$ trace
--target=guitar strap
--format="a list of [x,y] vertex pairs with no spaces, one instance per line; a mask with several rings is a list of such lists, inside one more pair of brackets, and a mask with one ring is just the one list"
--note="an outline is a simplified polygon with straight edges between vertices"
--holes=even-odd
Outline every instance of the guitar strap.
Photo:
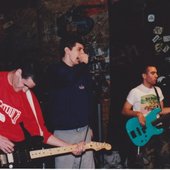
[[[156,94],[158,103],[161,110],[162,110],[161,104],[160,101],[160,96],[159,98],[158,92],[155,86],[153,86]],[[138,145],[137,151],[137,155],[140,155],[140,147]],[[162,123],[161,123],[157,125],[162,125]]]
[[[165,120],[164,118],[165,121],[164,122],[163,125],[164,123],[164,129],[169,129],[170,129],[169,123],[170,119],[170,117],[169,119],[170,114],[168,114],[167,113],[166,117],[166,119],[164,115]],[[156,87],[154,87],[158,100],[161,110],[162,110],[161,103],[160,105],[160,100]],[[161,125],[162,125],[162,123],[159,123],[158,126]],[[169,128],[167,128],[167,127],[168,127]]]
[[154,88],[157,98],[160,109],[162,110],[161,103],[160,102],[160,98],[158,94],[158,92],[155,86],[154,87]]
[[37,116],[35,108],[32,97],[30,90],[27,90],[26,95],[28,100],[33,112],[38,125],[41,137],[42,135],[43,137],[43,132],[40,126]]

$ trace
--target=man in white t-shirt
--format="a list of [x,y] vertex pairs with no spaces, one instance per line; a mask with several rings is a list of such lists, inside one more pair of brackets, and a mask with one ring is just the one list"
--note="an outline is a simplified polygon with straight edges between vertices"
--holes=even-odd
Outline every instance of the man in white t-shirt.
[[[151,111],[155,108],[160,107],[162,108],[160,115],[170,113],[170,107],[164,107],[163,101],[164,97],[160,88],[156,86],[155,85],[157,81],[158,76],[156,67],[152,65],[147,65],[144,69],[142,74],[143,82],[139,85],[131,90],[128,95],[125,103],[122,110],[122,114],[128,116],[132,116],[137,117],[141,125],[144,126],[146,121],[145,116]],[[140,152],[144,155],[143,164],[143,168],[161,168],[157,166],[163,166],[157,161],[157,156],[160,155],[157,151],[159,150],[158,147],[155,151],[155,145],[158,141],[156,137],[156,141],[155,143],[155,138],[153,138],[143,147],[142,147]],[[129,161],[129,168],[138,168],[140,167],[135,167],[135,161],[134,159],[136,155],[132,155],[133,153],[134,152],[130,152],[132,154],[128,155],[128,157]],[[154,87],[156,88],[158,95],[158,97],[155,90]],[[137,148],[136,149],[135,154],[137,154]]]

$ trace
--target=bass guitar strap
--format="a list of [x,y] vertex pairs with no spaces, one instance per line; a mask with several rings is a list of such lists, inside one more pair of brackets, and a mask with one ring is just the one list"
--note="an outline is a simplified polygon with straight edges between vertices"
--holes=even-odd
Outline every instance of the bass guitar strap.
[[[164,129],[170,129],[170,124],[169,126],[170,122],[170,114],[168,114],[167,113],[166,117],[166,119],[164,115],[165,120],[164,118],[164,122],[165,123],[161,124],[163,123],[158,124],[159,127],[161,125],[163,128],[164,126]],[[160,98],[157,91],[156,87],[154,87],[156,94],[158,99],[159,105],[162,111],[162,108],[160,102]],[[165,125],[163,126],[163,124]]]
[[38,125],[40,133],[40,136],[43,136],[43,132],[40,126],[37,116],[35,108],[32,97],[30,90],[29,89],[26,93],[27,98],[33,112]]
[[154,87],[154,88],[157,98],[158,103],[161,110],[162,110],[161,103],[160,102],[160,98],[158,94],[158,92],[155,86]]
[[[160,98],[157,90],[155,86],[154,87],[154,88],[157,98],[158,103],[161,110],[162,110],[161,103],[160,102]],[[160,122],[161,123],[157,124],[157,127],[162,127],[162,123]],[[160,114],[158,114],[159,116],[160,118]]]

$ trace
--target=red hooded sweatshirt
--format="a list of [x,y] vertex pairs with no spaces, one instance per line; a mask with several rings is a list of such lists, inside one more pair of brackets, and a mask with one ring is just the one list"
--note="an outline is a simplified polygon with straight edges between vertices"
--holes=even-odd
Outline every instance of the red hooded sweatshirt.
[[[40,135],[40,131],[34,114],[26,96],[26,93],[22,91],[16,92],[15,92],[13,88],[9,83],[7,78],[8,72],[0,72],[0,135],[2,135],[6,137],[10,140],[14,142],[24,141],[25,137],[23,131],[20,125],[21,121],[22,122],[24,123],[24,127],[27,129],[31,136]],[[51,134],[47,129],[44,123],[44,121],[39,103],[33,92],[31,92],[33,101],[37,116],[39,124],[43,132],[44,139],[44,143],[46,143],[48,138]]]

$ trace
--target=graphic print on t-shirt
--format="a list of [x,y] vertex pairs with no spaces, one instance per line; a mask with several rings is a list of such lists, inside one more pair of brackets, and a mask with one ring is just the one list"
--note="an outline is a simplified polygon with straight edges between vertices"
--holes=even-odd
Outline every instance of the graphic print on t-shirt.
[[[0,112],[3,112],[1,113],[0,114],[0,120],[1,122],[5,122],[6,120],[6,118],[4,117],[8,116],[11,120],[12,124],[16,124],[17,121],[21,114],[21,113],[22,112],[17,109],[5,103],[4,104],[2,100],[0,100]],[[3,113],[5,114],[2,114]]]
[[141,107],[140,105],[141,111],[144,115],[145,114],[149,113],[150,111],[159,106],[158,103],[157,96],[153,94],[151,94],[147,95],[141,96]]

